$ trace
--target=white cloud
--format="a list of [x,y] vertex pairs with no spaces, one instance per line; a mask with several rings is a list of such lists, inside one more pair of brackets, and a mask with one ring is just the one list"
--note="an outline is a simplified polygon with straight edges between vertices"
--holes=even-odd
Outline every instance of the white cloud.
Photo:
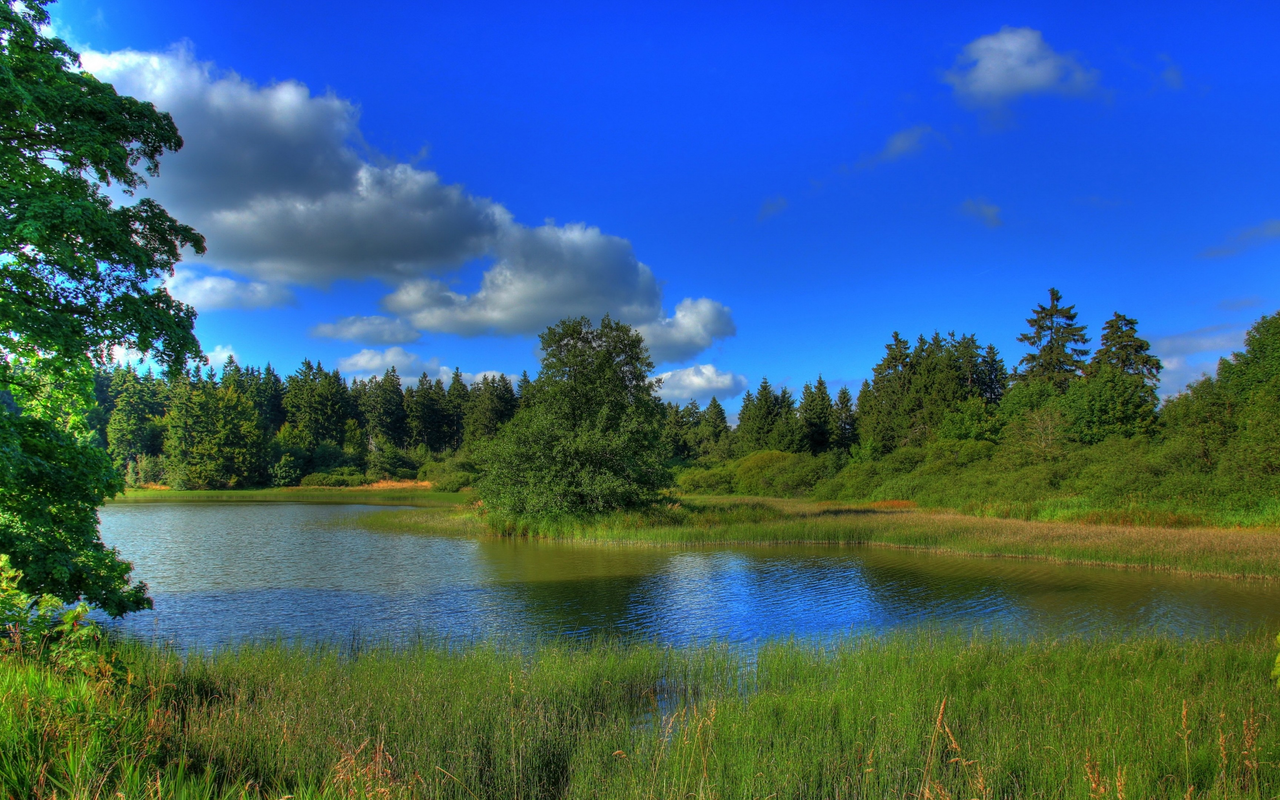
[[745,376],[719,370],[714,365],[704,364],[658,374],[664,383],[659,391],[663,399],[682,404],[693,399],[704,405],[714,396],[723,404],[726,399],[740,394],[748,387]]
[[718,302],[705,298],[695,299],[685,299],[678,304],[672,317],[638,325],[645,338],[655,363],[685,361],[710,347],[715,340],[731,337],[737,333],[729,308]]
[[229,345],[217,345],[209,352],[206,355],[209,365],[216,368],[224,365],[227,360],[236,356],[233,348]]
[[203,275],[188,269],[178,268],[173,275],[165,281],[165,286],[173,297],[192,306],[201,311],[236,308],[267,308],[289,303],[293,297],[289,289],[279,284],[256,281],[239,281],[223,276]]
[[993,228],[1003,226],[1000,207],[988,201],[983,197],[966,199],[961,206],[962,213],[980,220],[985,226]]
[[868,168],[894,161],[921,150],[930,138],[942,138],[930,125],[918,125],[897,132],[888,137],[884,146],[878,153],[864,157],[858,163],[858,168]]
[[[439,379],[449,385],[455,368],[443,364],[435,357],[425,359],[400,347],[391,347],[384,350],[365,349],[339,360],[338,367],[348,378],[363,379],[382,376],[386,370],[395,367],[404,387],[417,386],[422,376],[431,381]],[[474,373],[461,372],[462,380],[469,385],[486,377],[499,377],[505,373],[494,370],[486,370]],[[514,383],[519,376],[506,375]]]
[[380,376],[387,370],[394,367],[402,380],[411,382],[424,372],[433,376],[441,369],[437,359],[425,360],[401,347],[395,346],[384,350],[364,349],[352,355],[339,359],[338,369],[356,378],[365,378],[373,376]]
[[342,318],[333,323],[322,323],[313,327],[311,333],[315,336],[369,344],[398,344],[411,342],[420,338],[420,334],[409,324],[401,320],[375,315],[370,316],[351,316]]
[[952,69],[943,75],[943,80],[952,86],[958,99],[967,104],[997,106],[1023,95],[1044,93],[1077,94],[1085,92],[1095,85],[1099,73],[1080,64],[1074,57],[1055,52],[1044,40],[1040,30],[1004,26],[999,32],[980,37],[966,45]]
[[[187,142],[182,151],[165,157],[162,174],[151,181],[150,192],[178,218],[192,224],[207,237],[206,263],[250,277],[254,282],[238,285],[225,278],[184,278],[175,285],[214,308],[282,302],[279,285],[328,285],[338,278],[381,280],[392,288],[383,305],[419,330],[474,335],[532,335],[565,316],[612,316],[635,326],[646,326],[661,341],[655,349],[687,358],[733,329],[727,309],[707,328],[664,317],[662,289],[652,270],[638,260],[629,241],[584,224],[523,226],[502,205],[443,182],[436,173],[408,164],[392,164],[364,157],[356,105],[331,93],[317,96],[296,80],[260,86],[196,60],[189,46],[163,52],[84,53],[84,66],[95,75],[172,113]],[[410,341],[402,330],[387,334],[392,322],[374,331],[366,325],[359,339],[345,320],[317,327],[317,334],[380,344]],[[443,279],[479,258],[491,259],[478,290],[469,295],[454,291]]]
[[1245,329],[1229,325],[1217,325],[1181,334],[1157,338],[1152,341],[1151,351],[1161,359],[1163,366],[1159,393],[1163,396],[1171,396],[1184,390],[1188,384],[1215,372],[1218,359],[1242,348],[1244,343]]

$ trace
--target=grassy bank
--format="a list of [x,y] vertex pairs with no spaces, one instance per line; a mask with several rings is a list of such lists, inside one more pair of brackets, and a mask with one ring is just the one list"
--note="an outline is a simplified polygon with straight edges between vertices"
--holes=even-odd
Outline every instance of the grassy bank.
[[[1280,532],[1244,529],[1168,528],[1027,521],[918,510],[892,503],[861,506],[782,499],[698,498],[644,512],[543,520],[487,520],[499,534],[585,541],[671,545],[773,544],[795,543],[868,544],[923,549],[965,555],[1034,558],[1064,562],[1178,571],[1189,574],[1244,578],[1280,578]],[[458,528],[453,516],[426,509],[380,512],[360,518],[360,524],[379,529],[429,533]]]
[[932,633],[847,641],[827,648],[792,643],[766,646],[752,667],[731,651],[712,647],[673,651],[654,647],[549,645],[521,654],[484,646],[449,650],[428,646],[360,653],[265,646],[186,660],[139,645],[120,648],[112,674],[99,680],[53,676],[41,667],[0,660],[0,795],[18,797],[270,796],[503,798],[508,797],[1274,797],[1280,790],[1280,697],[1267,677],[1274,652],[1270,639],[1187,641],[1157,638],[1017,642]]
[[321,487],[291,487],[221,491],[215,490],[192,491],[167,489],[130,489],[112,499],[107,503],[248,502],[292,502],[348,504],[395,505],[427,507],[447,507],[469,502],[475,498],[469,493],[450,493],[433,491],[428,484],[413,482],[383,482],[366,486],[333,488]]

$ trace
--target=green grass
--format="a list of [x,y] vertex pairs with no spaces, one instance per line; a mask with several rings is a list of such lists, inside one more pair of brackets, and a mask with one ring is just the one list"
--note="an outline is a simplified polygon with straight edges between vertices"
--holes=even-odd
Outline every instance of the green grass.
[[401,485],[374,484],[366,487],[323,488],[319,487],[290,487],[263,489],[190,491],[166,489],[130,489],[107,502],[112,504],[133,503],[282,502],[425,506],[426,507],[444,507],[461,505],[474,501],[474,495],[468,492],[455,493],[435,492],[415,484]]
[[0,797],[64,797],[442,797],[457,798],[626,797],[1274,797],[1280,790],[1280,699],[1268,676],[1275,651],[1268,636],[1193,641],[1154,637],[1020,641],[929,632],[847,640],[826,647],[797,643],[767,644],[750,664],[746,654],[715,646],[672,650],[652,646],[547,644],[521,653],[485,644],[451,649],[427,644],[353,654],[337,648],[268,645],[184,658],[141,645],[119,645],[112,677],[96,681],[52,675],[43,668],[0,659]]
[[[1280,531],[1248,529],[1174,528],[1030,521],[917,510],[899,502],[861,505],[782,499],[697,497],[645,511],[596,516],[525,520],[488,519],[488,528],[493,534],[601,543],[688,546],[795,543],[892,546],[974,556],[998,556],[1172,571],[1188,574],[1238,578],[1280,578]],[[384,511],[360,518],[357,523],[385,531],[436,533],[461,530],[482,535],[486,527],[432,510]]]

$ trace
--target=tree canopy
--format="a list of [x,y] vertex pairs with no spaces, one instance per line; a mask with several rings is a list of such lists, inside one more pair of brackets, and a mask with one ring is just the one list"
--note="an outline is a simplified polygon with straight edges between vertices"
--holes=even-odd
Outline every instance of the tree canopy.
[[597,328],[586,317],[564,320],[541,334],[541,372],[526,389],[523,405],[489,442],[479,447],[479,461],[485,473],[478,487],[486,507],[495,512],[520,515],[547,515],[593,513],[640,507],[652,503],[671,482],[663,441],[665,409],[656,392],[661,383],[650,377],[654,367],[642,336],[629,326],[605,316]]
[[195,310],[173,299],[157,280],[171,274],[184,246],[203,253],[205,241],[192,228],[176,221],[153,199],[118,205],[105,192],[110,186],[130,198],[158,168],[162,153],[179,149],[183,142],[170,116],[141,101],[117,94],[113,87],[80,70],[78,55],[59,39],[47,37],[47,0],[0,3],[0,399],[0,549],[23,574],[23,590],[33,595],[52,594],[68,602],[84,598],[115,615],[149,605],[145,585],[129,582],[129,566],[98,539],[96,507],[121,486],[108,454],[95,446],[88,416],[96,395],[90,358],[105,362],[114,348],[124,346],[148,354],[169,368],[179,368],[201,351],[192,331]]

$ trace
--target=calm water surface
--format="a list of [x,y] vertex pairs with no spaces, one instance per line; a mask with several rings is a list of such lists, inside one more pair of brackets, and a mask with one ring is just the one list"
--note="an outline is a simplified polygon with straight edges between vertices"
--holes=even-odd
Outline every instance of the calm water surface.
[[357,517],[376,509],[367,505],[219,504],[113,505],[102,509],[102,538],[134,563],[135,575],[149,583],[156,607],[114,624],[130,632],[187,647],[205,647],[270,636],[314,640],[394,638],[421,633],[452,638],[621,635],[675,645],[710,639],[742,643],[773,637],[823,638],[926,624],[1025,633],[1089,633],[1159,629],[1191,634],[1280,627],[1280,582],[1239,582],[1178,577],[1159,573],[1051,565],[1032,561],[951,557],[865,547],[770,546],[691,549],[605,546],[396,534],[361,529]]

